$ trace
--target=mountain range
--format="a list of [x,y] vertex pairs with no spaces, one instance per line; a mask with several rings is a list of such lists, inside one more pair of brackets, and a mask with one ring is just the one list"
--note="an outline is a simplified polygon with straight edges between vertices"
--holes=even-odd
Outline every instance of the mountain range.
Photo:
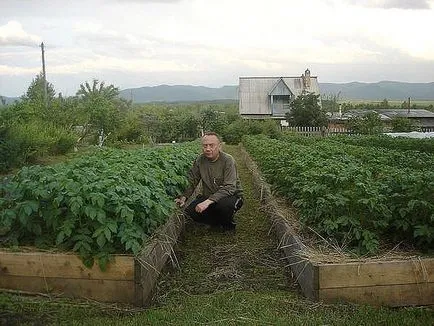
[[[434,82],[426,83],[412,83],[389,81],[383,81],[375,83],[363,83],[359,82],[341,83],[319,83],[322,96],[337,96],[341,100],[384,100],[382,99],[405,101],[410,97],[413,100],[434,100]],[[234,85],[215,88],[201,86],[181,85],[161,85],[155,86],[125,89],[120,91],[120,96],[128,100],[132,99],[134,103],[161,102],[185,102],[234,100],[238,100],[238,86]],[[20,98],[7,97],[3,96],[7,104],[12,103]]]
[[11,97],[1,96],[1,95],[0,93],[1,98],[0,99],[0,107],[3,103],[3,100],[6,105],[14,103],[17,100],[19,100],[19,97]]
[[434,82],[428,83],[409,83],[390,81],[383,81],[375,83],[367,83],[355,82],[339,84],[333,83],[321,83],[319,84],[322,95],[339,95],[339,99],[362,100],[381,100],[385,99],[392,100],[405,100],[410,97],[413,100],[434,100]]
[[[428,83],[409,83],[389,81],[383,81],[375,83],[363,83],[359,82],[343,83],[319,83],[322,96],[338,95],[340,100],[400,100],[405,101],[409,97],[413,100],[434,100],[434,82]],[[121,97],[128,99],[132,99],[134,103],[157,102],[203,101],[224,100],[238,100],[238,86],[224,86],[220,88],[212,88],[200,86],[176,85],[178,86],[160,85],[161,86],[146,87],[126,89],[121,91]]]

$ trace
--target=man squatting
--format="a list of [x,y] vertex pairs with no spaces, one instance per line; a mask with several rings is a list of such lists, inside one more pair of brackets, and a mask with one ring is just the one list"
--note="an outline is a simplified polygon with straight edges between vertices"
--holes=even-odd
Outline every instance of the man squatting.
[[202,181],[202,187],[201,192],[184,211],[187,216],[191,217],[194,221],[214,226],[221,226],[226,230],[234,230],[236,225],[233,218],[236,211],[240,209],[243,204],[243,193],[238,175],[234,158],[221,150],[221,139],[215,132],[206,132],[202,138],[202,154],[198,156],[188,174],[189,185],[182,195],[174,200],[181,207],[185,206],[186,199],[192,195],[199,182]]

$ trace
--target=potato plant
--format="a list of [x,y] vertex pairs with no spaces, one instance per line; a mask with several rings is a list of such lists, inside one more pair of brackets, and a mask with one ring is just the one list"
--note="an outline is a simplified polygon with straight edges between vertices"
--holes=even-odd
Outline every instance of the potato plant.
[[92,265],[95,257],[103,269],[112,253],[130,253],[137,254],[146,240],[158,226],[162,224],[174,210],[173,198],[180,193],[187,183],[186,173],[198,151],[197,144],[193,144],[179,145],[130,151],[102,149],[95,153],[69,162],[50,166],[34,166],[22,168],[11,180],[0,186],[0,233],[9,245],[35,245],[39,247],[56,247],[77,252],[88,265]]
[[380,239],[389,239],[411,243],[421,249],[430,250],[434,242],[434,158],[432,154],[415,151],[397,151],[374,146],[364,147],[337,142],[329,138],[307,140],[306,138],[289,137],[283,140],[274,140],[261,136],[243,138],[243,143],[258,165],[268,181],[281,194],[289,198],[299,210],[302,224],[312,227],[324,237],[332,239],[360,254],[374,253],[379,249]]

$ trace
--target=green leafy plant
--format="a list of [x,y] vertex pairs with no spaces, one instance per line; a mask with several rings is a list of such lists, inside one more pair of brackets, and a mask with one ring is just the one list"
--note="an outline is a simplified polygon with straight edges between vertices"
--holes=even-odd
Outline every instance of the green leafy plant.
[[0,229],[7,230],[7,240],[12,245],[23,244],[53,246],[77,252],[87,264],[91,264],[96,259],[103,268],[113,253],[138,253],[143,243],[167,218],[174,210],[173,197],[179,194],[187,184],[186,173],[198,151],[197,143],[180,146],[157,147],[150,149],[127,151],[108,149],[102,149],[93,154],[69,162],[46,167],[36,166],[22,168],[11,180],[0,185]]
[[[279,141],[262,136],[243,137],[243,143],[257,163],[269,182],[280,193],[293,201],[294,206],[298,207],[302,223],[313,228],[325,237],[334,239],[343,246],[348,246],[359,254],[375,253],[378,249],[381,239],[385,238],[412,243],[420,249],[429,249],[433,242],[434,212],[434,158],[432,154],[406,150],[400,151],[373,146],[358,146],[338,142],[333,138],[313,138],[309,139],[293,136],[283,137]],[[370,141],[375,144],[375,138],[371,136]],[[382,143],[383,139],[379,136],[378,141]]]

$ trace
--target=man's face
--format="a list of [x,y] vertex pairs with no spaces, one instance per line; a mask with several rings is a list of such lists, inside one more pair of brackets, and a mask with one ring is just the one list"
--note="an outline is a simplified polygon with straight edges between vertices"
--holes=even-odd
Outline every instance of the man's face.
[[218,138],[216,136],[212,135],[207,135],[209,136],[204,136],[202,139],[202,149],[203,153],[206,157],[212,161],[216,160],[219,154],[220,149],[221,145]]

